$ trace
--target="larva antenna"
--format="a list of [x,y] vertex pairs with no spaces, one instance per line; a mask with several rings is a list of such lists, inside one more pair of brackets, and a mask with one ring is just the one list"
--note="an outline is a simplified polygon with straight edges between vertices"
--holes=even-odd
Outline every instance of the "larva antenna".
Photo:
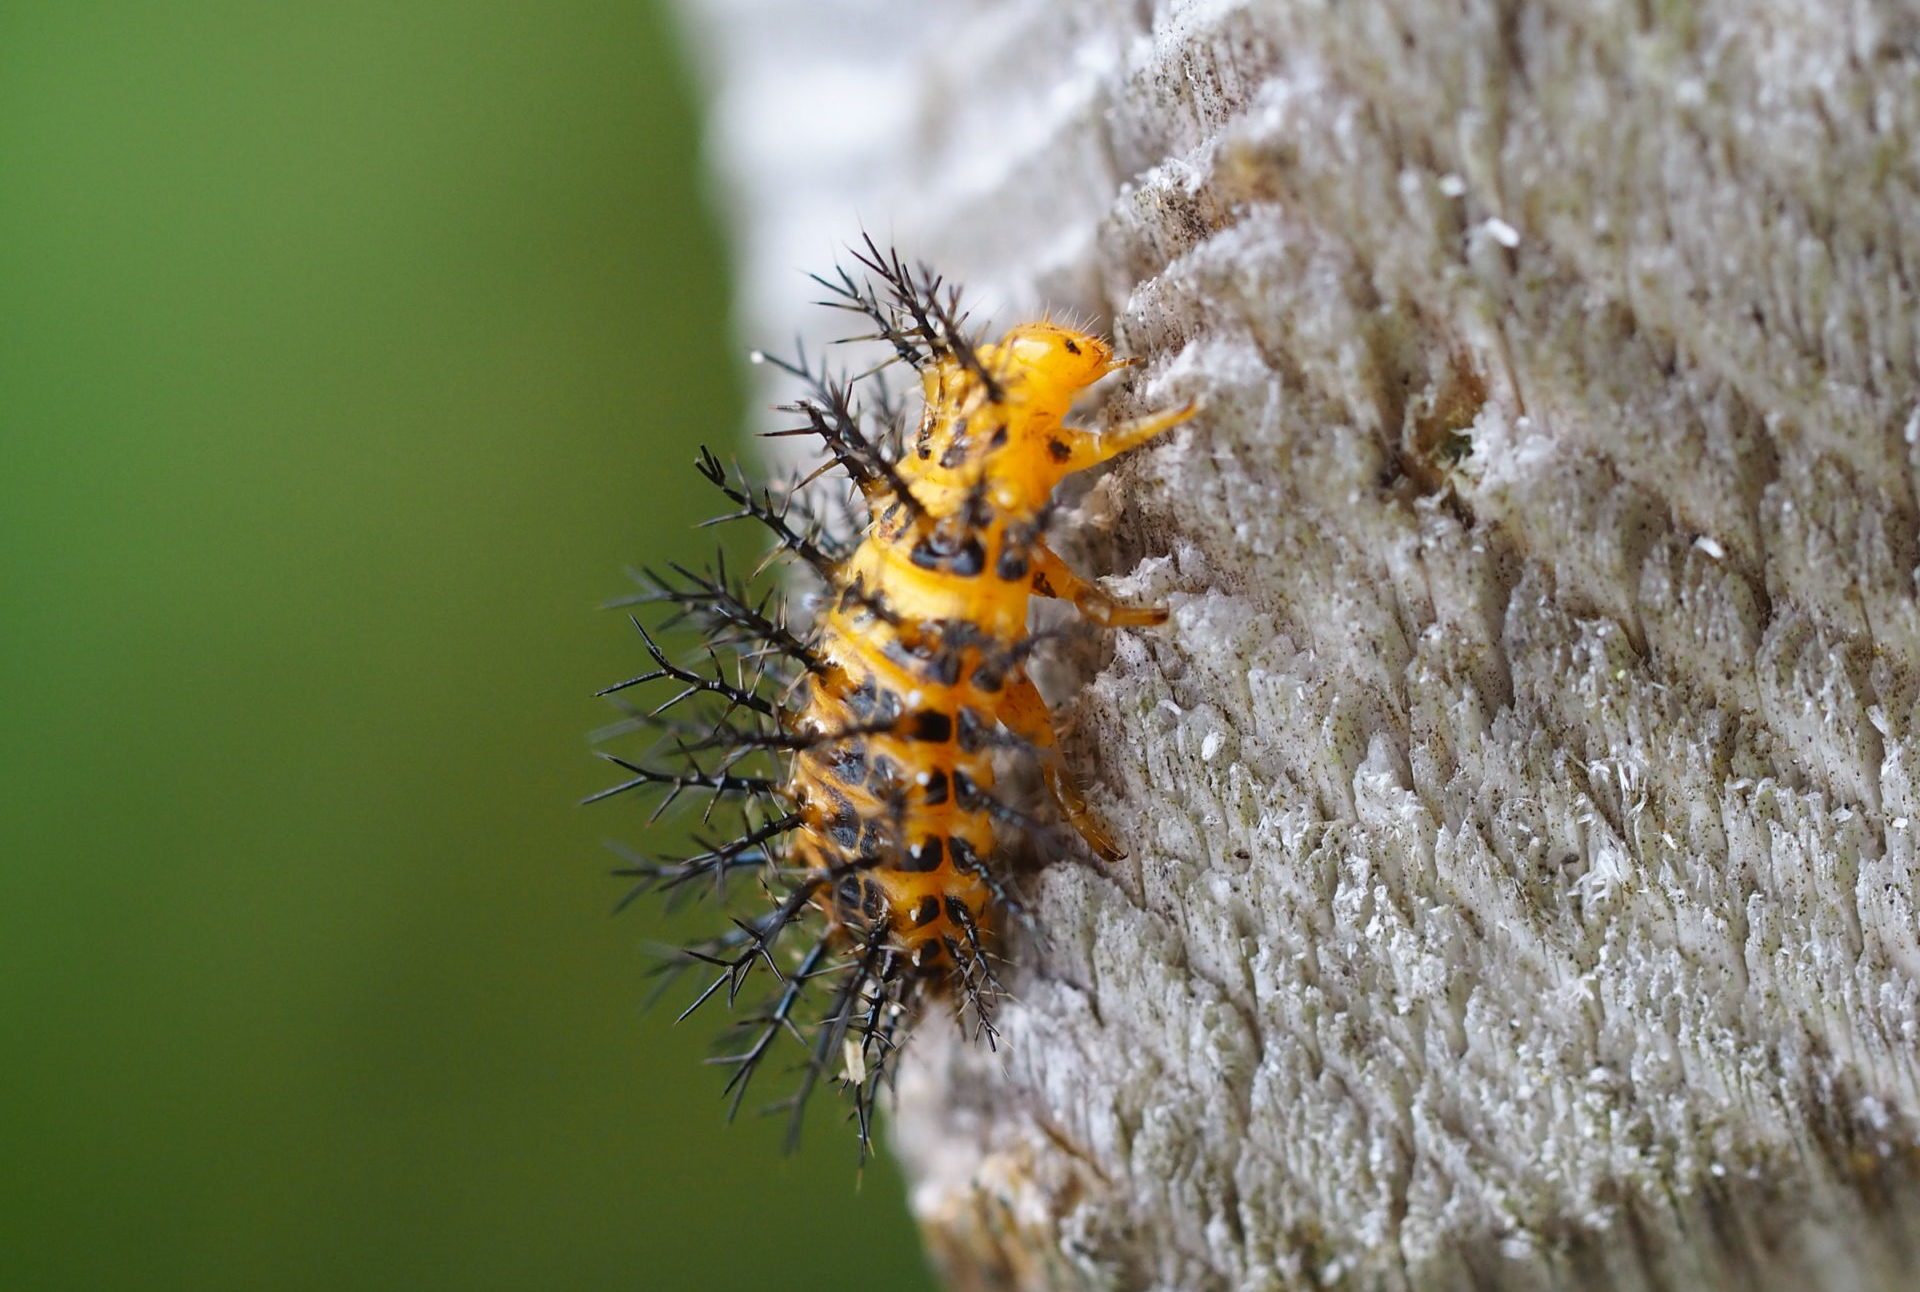
[[748,484],[736,465],[731,472],[709,448],[702,446],[696,464],[701,474],[740,509],[703,522],[703,527],[744,519],[753,519],[769,530],[776,538],[778,549],[795,553],[824,581],[831,583],[839,561],[838,556],[820,545],[817,535],[802,533],[788,524],[784,509],[776,501],[772,490],[756,490]]

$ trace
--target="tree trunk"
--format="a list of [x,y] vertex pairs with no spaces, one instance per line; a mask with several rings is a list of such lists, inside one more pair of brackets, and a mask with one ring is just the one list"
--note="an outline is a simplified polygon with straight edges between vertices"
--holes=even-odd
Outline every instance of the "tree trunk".
[[1172,605],[1172,622],[1063,659],[1049,691],[1082,782],[1131,855],[1111,867],[1063,857],[1030,877],[1036,932],[1018,944],[997,1052],[924,1019],[902,1072],[892,1135],[932,1248],[955,1288],[1910,1288],[1918,1267],[1920,687],[1915,471],[1920,462],[1920,16],[1900,4],[1246,0],[1026,0],[965,4],[687,0],[717,99],[713,149],[739,223],[746,331],[762,341],[823,329],[800,271],[828,267],[861,226],[967,284],[977,320],[1003,326],[1052,306],[1092,317],[1149,364],[1126,410],[1199,396],[1204,415],[1118,465],[1060,525],[1072,557],[1122,595]]

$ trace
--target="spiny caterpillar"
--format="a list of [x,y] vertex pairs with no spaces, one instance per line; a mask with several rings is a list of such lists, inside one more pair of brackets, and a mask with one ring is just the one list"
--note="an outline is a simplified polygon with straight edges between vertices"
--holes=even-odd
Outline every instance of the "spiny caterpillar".
[[[1056,484],[1188,419],[1193,404],[1097,432],[1062,424],[1078,392],[1132,361],[1116,360],[1105,340],[1053,322],[1023,324],[989,345],[968,337],[957,289],[867,240],[855,259],[872,278],[816,277],[833,306],[865,317],[892,355],[874,371],[838,377],[824,364],[767,360],[803,384],[804,396],[780,408],[802,423],[769,435],[819,437],[828,459],[786,492],[754,487],[703,447],[698,468],[734,507],[711,523],[752,518],[773,533],[775,555],[795,555],[814,575],[819,610],[805,628],[792,623],[774,594],[756,594],[725,565],[636,575],[648,590],[619,604],[660,603],[706,636],[704,661],[676,663],[634,617],[653,667],[600,694],[660,682],[675,689],[660,705],[630,708],[626,728],[651,730],[658,744],[640,761],[602,752],[629,777],[588,801],[645,788],[663,792],[654,817],[685,795],[705,798],[704,824],[721,798],[744,799],[739,835],[670,861],[629,858],[639,892],[725,891],[745,871],[756,875],[764,901],[715,939],[679,952],[668,968],[706,965],[716,974],[680,1017],[722,994],[731,1006],[759,973],[771,981],[767,1001],[738,1022],[745,1042],[714,1061],[730,1066],[730,1113],[783,1033],[804,1045],[792,1130],[814,1086],[831,1074],[851,1089],[863,1157],[870,1146],[872,1106],[920,1000],[945,998],[991,1040],[996,926],[1015,912],[1006,847],[1010,834],[1045,840],[1055,829],[995,793],[997,762],[1020,753],[1036,763],[1060,812],[1101,859],[1123,855],[1088,810],[1060,754],[1048,712],[1025,667],[1042,635],[1028,632],[1029,596],[1063,598],[1100,627],[1159,625],[1166,609],[1124,607],[1067,567],[1044,541]],[[837,466],[853,487],[840,501],[858,541],[837,543],[804,489]],[[883,372],[898,360],[918,371],[924,408],[912,432]]]

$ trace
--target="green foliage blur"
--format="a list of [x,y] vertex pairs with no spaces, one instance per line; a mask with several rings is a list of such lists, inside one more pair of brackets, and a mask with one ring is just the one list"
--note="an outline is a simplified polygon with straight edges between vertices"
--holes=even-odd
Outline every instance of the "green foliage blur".
[[596,604],[624,591],[623,565],[702,550],[689,525],[713,505],[690,468],[697,442],[733,447],[742,418],[720,243],[700,192],[693,93],[664,15],[639,2],[19,3],[0,11],[0,956],[0,1289],[427,1289],[910,1288],[928,1284],[888,1163],[858,1168],[853,1138],[826,1107],[799,1159],[783,1159],[772,1122],[723,1123],[718,1071],[700,1066],[713,1027],[641,1012],[655,911],[614,916],[603,838],[644,839],[639,803],[575,804],[610,779],[583,734],[610,716],[590,692],[642,666],[631,630]]

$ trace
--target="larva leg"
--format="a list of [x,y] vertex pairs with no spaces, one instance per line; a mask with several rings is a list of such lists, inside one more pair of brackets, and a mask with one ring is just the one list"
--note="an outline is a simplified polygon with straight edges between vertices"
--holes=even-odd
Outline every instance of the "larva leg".
[[1006,681],[995,716],[1010,731],[1032,745],[1038,753],[1042,775],[1059,808],[1094,853],[1105,861],[1116,861],[1125,856],[1089,809],[1059,750],[1050,715],[1041,696],[1023,671],[1015,670]]
[[1198,410],[1198,402],[1190,401],[1178,408],[1148,415],[1099,432],[1073,427],[1060,427],[1054,437],[1056,460],[1060,462],[1063,474],[1071,474],[1104,462],[1190,419]]
[[1129,607],[1118,603],[1095,585],[1078,575],[1042,542],[1035,541],[1030,556],[1033,591],[1040,595],[1070,601],[1087,620],[1106,628],[1154,626],[1165,622],[1169,613],[1166,607]]

